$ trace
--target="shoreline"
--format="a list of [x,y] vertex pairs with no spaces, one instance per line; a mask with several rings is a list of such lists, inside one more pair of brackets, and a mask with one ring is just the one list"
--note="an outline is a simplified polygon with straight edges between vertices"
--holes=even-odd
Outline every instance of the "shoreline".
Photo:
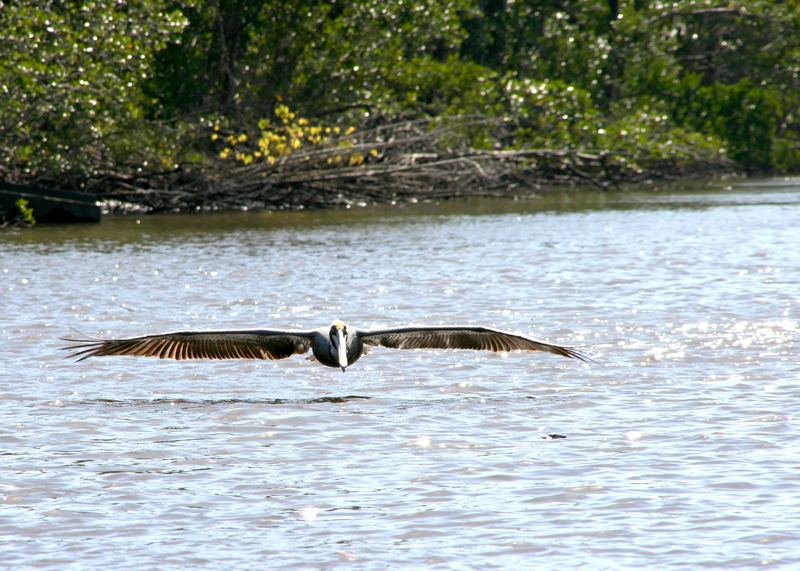
[[519,162],[522,153],[513,153],[514,162],[508,160],[509,155],[479,153],[461,154],[457,157],[441,157],[410,164],[401,160],[352,168],[326,169],[311,176],[306,171],[281,165],[276,168],[232,166],[228,164],[218,164],[195,171],[183,169],[155,177],[136,187],[106,180],[93,189],[105,213],[123,213],[262,211],[301,211],[350,208],[374,205],[401,205],[469,198],[521,199],[545,195],[563,189],[624,190],[630,186],[671,184],[685,181],[736,178],[743,176],[727,162],[658,165],[652,169],[624,168],[609,161],[610,154],[602,155],[561,151],[537,152],[537,163]]

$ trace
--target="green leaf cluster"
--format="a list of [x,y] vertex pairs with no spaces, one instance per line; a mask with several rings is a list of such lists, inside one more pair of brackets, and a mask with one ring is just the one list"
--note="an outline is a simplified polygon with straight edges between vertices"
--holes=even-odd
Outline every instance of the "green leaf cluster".
[[19,217],[22,223],[29,226],[32,226],[36,224],[36,221],[33,208],[29,206],[29,201],[22,198],[18,198],[15,202],[18,212]]

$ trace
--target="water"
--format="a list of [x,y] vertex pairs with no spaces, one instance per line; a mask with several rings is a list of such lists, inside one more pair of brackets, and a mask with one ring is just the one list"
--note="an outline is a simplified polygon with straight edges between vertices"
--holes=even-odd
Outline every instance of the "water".
[[[14,569],[352,568],[506,569],[529,568],[791,569],[800,566],[800,364],[800,180],[773,180],[687,191],[563,194],[529,202],[473,201],[405,208],[316,213],[106,218],[100,226],[41,227],[0,237],[0,539],[0,561]],[[121,336],[185,328],[320,327],[337,317],[363,328],[414,323],[479,323],[530,334],[587,350],[597,362],[588,365],[550,355],[376,349],[343,374],[297,357],[280,362],[176,362],[120,357],[71,362],[58,349],[73,327],[90,335]]]

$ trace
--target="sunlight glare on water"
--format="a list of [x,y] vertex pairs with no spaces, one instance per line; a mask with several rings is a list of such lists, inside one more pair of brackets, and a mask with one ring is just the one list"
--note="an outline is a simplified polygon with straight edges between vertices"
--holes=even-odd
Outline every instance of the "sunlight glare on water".
[[[800,182],[772,180],[688,191],[562,194],[529,201],[466,201],[393,210],[193,216],[108,217],[97,226],[38,227],[0,237],[0,356],[0,557],[9,568],[336,568],[554,568],[566,565],[587,568],[732,569],[800,567],[798,407],[800,388]],[[550,355],[375,349],[342,374],[297,356],[283,361],[178,362],[124,357],[66,361],[58,337],[82,334],[122,337],[179,329],[317,328],[340,318],[360,328],[412,324],[482,324],[582,348],[595,360],[587,364]]]

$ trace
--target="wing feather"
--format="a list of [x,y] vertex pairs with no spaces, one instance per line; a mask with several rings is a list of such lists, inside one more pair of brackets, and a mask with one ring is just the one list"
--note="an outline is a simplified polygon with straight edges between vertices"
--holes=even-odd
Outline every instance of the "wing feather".
[[496,351],[542,351],[583,361],[590,361],[587,356],[572,348],[548,343],[516,334],[483,327],[455,327],[443,326],[441,327],[408,327],[356,332],[364,344],[368,345],[402,349],[464,349]]
[[175,332],[120,339],[62,338],[72,344],[61,349],[70,351],[68,356],[83,360],[91,357],[121,355],[142,356],[177,359],[268,359],[273,360],[286,358],[294,354],[302,354],[309,350],[313,332],[295,331],[245,330],[241,331],[191,331]]

